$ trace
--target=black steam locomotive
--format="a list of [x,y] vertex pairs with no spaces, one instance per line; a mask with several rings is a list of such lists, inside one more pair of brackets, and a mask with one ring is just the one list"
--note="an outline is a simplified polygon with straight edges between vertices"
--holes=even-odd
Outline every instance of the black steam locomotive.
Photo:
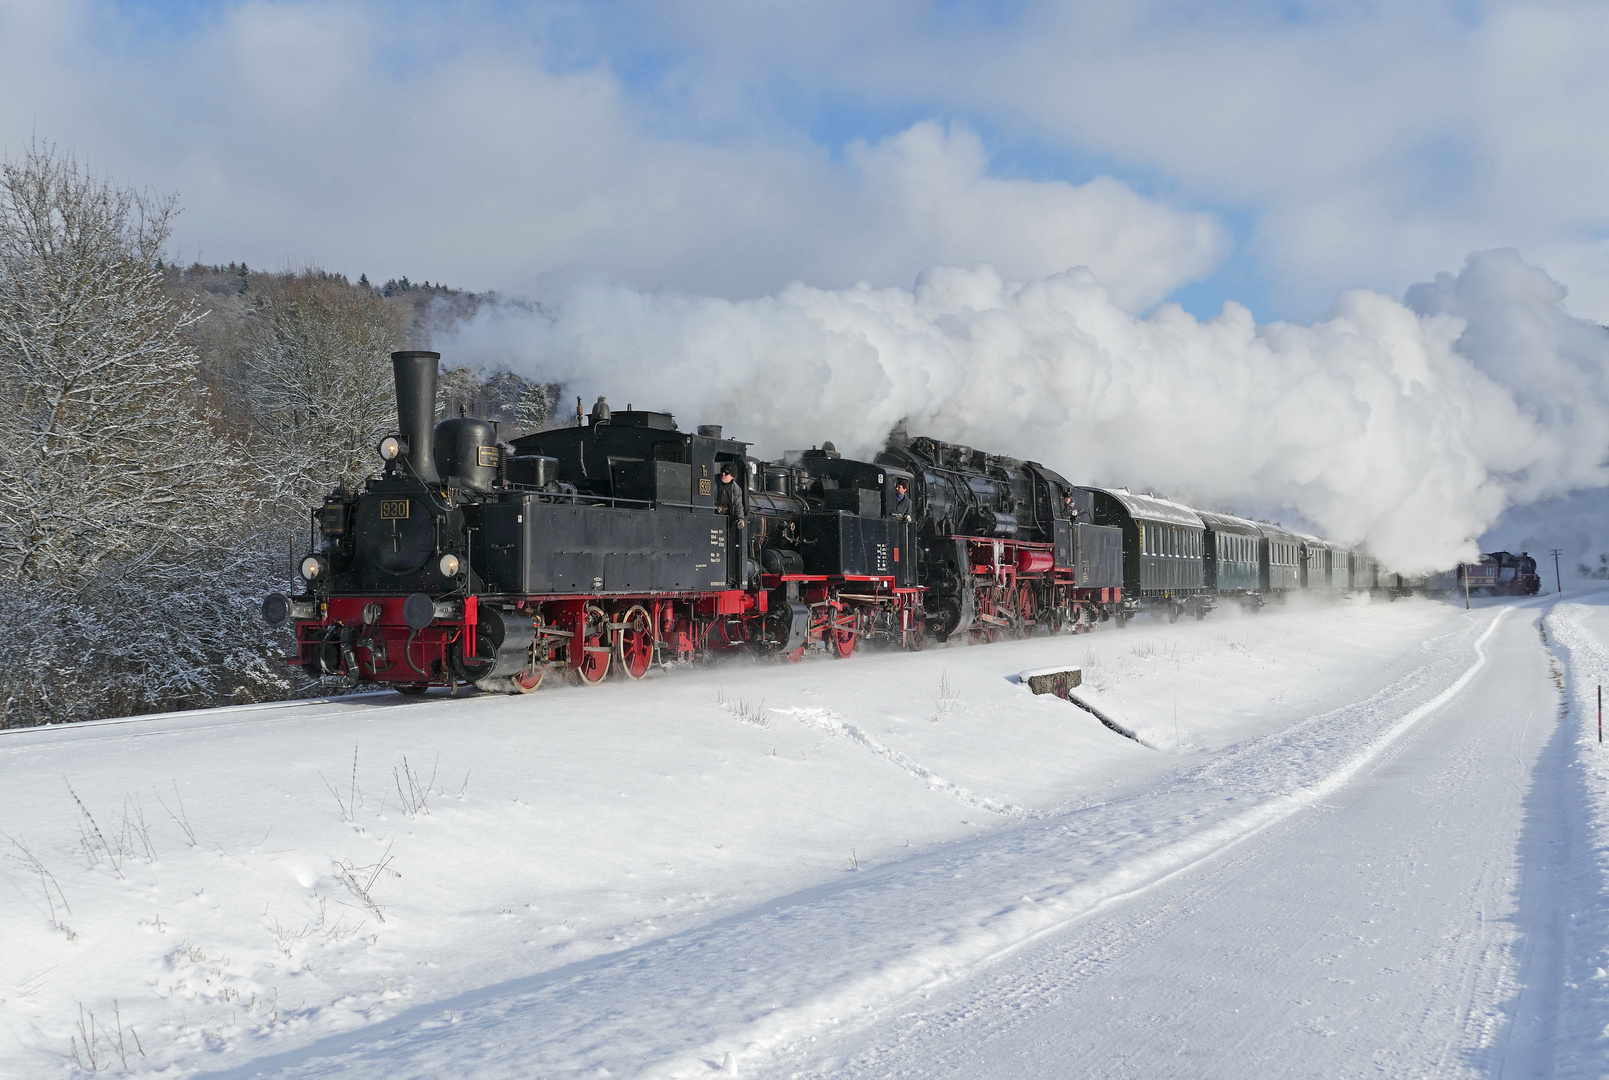
[[[1229,515],[1202,513],[1158,497],[1072,484],[1045,466],[920,437],[893,437],[873,462],[846,459],[829,443],[766,463],[714,425],[683,433],[669,414],[598,404],[575,425],[500,442],[496,424],[463,415],[434,422],[439,353],[393,353],[400,430],[378,444],[384,470],[355,492],[338,489],[313,511],[300,593],[267,597],[262,612],[271,626],[294,625],[297,663],[313,677],[348,684],[388,684],[414,695],[434,685],[529,693],[552,672],[594,685],[613,671],[639,679],[652,667],[744,650],[796,661],[812,650],[847,658],[863,640],[919,650],[928,638],[978,640],[1084,630],[1142,609],[1203,617],[1218,598],[1254,606],[1293,590],[1402,592],[1415,587],[1360,552]],[[1511,556],[1493,568],[1492,591],[1535,589],[1535,561]]]
[[1092,523],[1074,504],[1078,489],[1056,473],[1041,465],[920,437],[893,441],[877,462],[907,472],[915,479],[914,499],[917,507],[919,579],[925,588],[923,606],[927,628],[940,641],[963,631],[974,641],[991,641],[1003,635],[1018,636],[1044,626],[1052,632],[1086,628],[1115,615],[1123,619],[1121,530]]
[[[653,666],[744,648],[799,660],[812,647],[847,657],[863,638],[920,648],[924,628],[911,521],[884,511],[899,469],[845,459],[825,447],[782,463],[761,463],[715,426],[682,433],[669,414],[597,405],[585,424],[499,443],[495,425],[465,416],[433,423],[439,353],[401,351],[393,355],[400,431],[378,446],[385,469],[356,492],[336,490],[312,514],[311,549],[299,568],[306,590],[265,600],[264,616],[272,625],[295,624],[300,665],[314,676],[393,685],[407,694],[470,681],[485,689],[528,693],[552,670],[595,685],[613,669],[639,679]],[[737,506],[717,507],[717,487],[723,466],[739,480]]]

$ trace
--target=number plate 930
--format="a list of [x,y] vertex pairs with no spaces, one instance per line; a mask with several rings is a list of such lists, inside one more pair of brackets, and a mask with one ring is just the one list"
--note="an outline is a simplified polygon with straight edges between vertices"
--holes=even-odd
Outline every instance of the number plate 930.
[[410,515],[409,499],[382,499],[380,503],[380,519],[385,520],[392,520],[407,519]]

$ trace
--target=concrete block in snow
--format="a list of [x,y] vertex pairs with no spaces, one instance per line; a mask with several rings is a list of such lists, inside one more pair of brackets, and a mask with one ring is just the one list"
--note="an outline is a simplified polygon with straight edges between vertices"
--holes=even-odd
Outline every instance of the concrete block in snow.
[[1019,676],[1019,682],[1028,686],[1035,695],[1052,694],[1066,699],[1070,690],[1081,685],[1082,679],[1081,667],[1065,666],[1034,669],[1021,672]]

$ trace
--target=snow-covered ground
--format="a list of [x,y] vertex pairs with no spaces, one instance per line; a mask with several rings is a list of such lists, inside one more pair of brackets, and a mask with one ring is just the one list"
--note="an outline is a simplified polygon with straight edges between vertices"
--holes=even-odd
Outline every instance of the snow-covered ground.
[[[79,1064],[135,1074],[256,1076],[875,1075],[1486,1075],[1604,1075],[1609,1065],[1604,838],[1609,782],[1589,700],[1609,665],[1609,593],[1528,602],[1348,601],[1014,643],[785,665],[738,662],[520,698],[369,697],[0,733],[0,1074],[69,1075]],[[1084,668],[1081,696],[1140,737],[1131,742],[1065,701],[1031,695],[1016,672],[1070,664]]]

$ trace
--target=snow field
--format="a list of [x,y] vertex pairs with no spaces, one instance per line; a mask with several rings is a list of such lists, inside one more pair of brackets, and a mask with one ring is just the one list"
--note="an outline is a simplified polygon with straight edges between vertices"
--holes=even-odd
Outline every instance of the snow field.
[[[1239,742],[1269,738],[1384,687],[1422,704],[1470,665],[1469,643],[1492,616],[1425,601],[1346,602],[1167,626],[1137,621],[1127,631],[785,666],[736,662],[592,689],[560,687],[526,698],[404,699],[388,696],[0,734],[3,962],[0,966],[0,1073],[31,1076],[70,1074],[79,1063],[182,1076],[286,1052],[449,999],[686,933],[779,896],[834,883],[1010,825],[1039,822],[1151,788],[1166,793],[1171,772]],[[1024,904],[977,931],[939,928],[955,948],[879,961],[840,984],[804,975],[778,984],[780,1013],[742,1038],[778,1041],[870,998],[903,993],[935,972],[954,973],[1087,905],[1153,878],[1194,851],[1159,819],[1082,833],[1079,859],[1106,873]],[[1321,780],[1359,746],[1345,739],[1328,752],[1310,736],[1238,773],[1281,793]],[[1140,733],[1163,754],[1114,735],[1081,710],[1013,683],[1016,671],[1058,663],[1084,668],[1083,696]],[[1184,824],[1245,830],[1200,802],[1201,776],[1165,812]],[[651,1025],[637,1036],[641,1062],[729,1022],[714,1014],[676,1039]],[[583,1008],[573,1016],[579,1046],[596,1035]],[[1152,863],[1129,865],[1138,845],[1156,845]]]
[[[1352,705],[1243,743],[1174,771],[1162,785],[1064,819],[1069,848],[1096,861],[1084,872],[1062,859],[1068,877],[1088,881],[1144,862],[1146,835],[1177,844],[1240,815],[1268,813],[1275,820],[1130,893],[944,981],[791,1043],[747,1050],[747,1075],[843,1078],[900,1076],[998,1078],[1209,1076],[1600,1076],[1603,1056],[1591,1068],[1557,1072],[1555,928],[1577,899],[1549,869],[1572,800],[1558,798],[1557,697],[1535,623],[1541,607],[1529,601],[1482,628],[1470,636],[1445,656],[1465,656],[1459,678],[1409,676]],[[1048,843],[1020,868],[1049,878],[1057,868],[1057,850]],[[1279,802],[1320,785],[1327,790],[1300,812],[1278,815]],[[995,871],[1006,843],[1027,837],[1028,827],[1009,827],[992,835]],[[1475,612],[1472,631],[1495,613]]]

